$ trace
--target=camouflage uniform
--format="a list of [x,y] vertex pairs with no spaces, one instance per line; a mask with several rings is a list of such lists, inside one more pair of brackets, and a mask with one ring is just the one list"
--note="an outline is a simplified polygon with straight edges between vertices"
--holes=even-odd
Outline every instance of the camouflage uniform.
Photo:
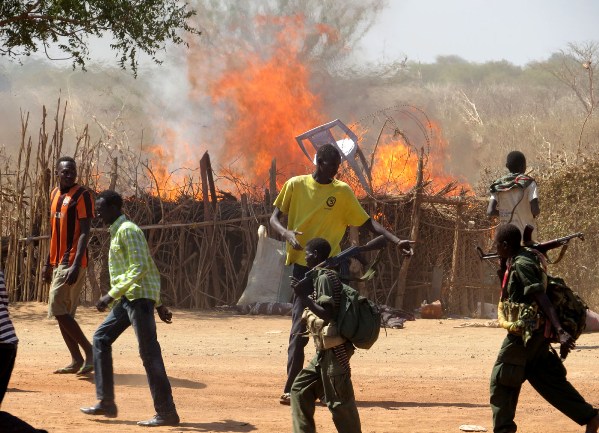
[[[584,399],[566,378],[566,369],[544,334],[542,326],[531,326],[529,321],[528,329],[510,331],[504,340],[493,368],[490,383],[490,401],[493,414],[494,433],[516,433],[517,427],[514,421],[518,399],[523,381],[527,380],[536,391],[551,404],[578,424],[585,425],[597,414],[597,410],[587,403]],[[532,294],[546,291],[546,278],[538,258],[534,253],[523,248],[512,258],[504,288],[503,301],[519,304],[522,311],[530,311],[536,308]]]
[[[294,380],[291,390],[291,403],[293,427],[293,433],[311,433],[316,432],[314,419],[315,401],[323,394],[338,432],[349,433],[361,433],[361,427],[359,415],[357,410],[349,365],[349,360],[354,352],[354,346],[347,341],[340,345],[329,349],[318,350],[315,356]],[[320,271],[315,278],[314,283],[316,304],[333,306],[333,317],[337,317],[340,292],[339,288],[334,291],[334,285],[330,278],[325,275],[324,271]]]

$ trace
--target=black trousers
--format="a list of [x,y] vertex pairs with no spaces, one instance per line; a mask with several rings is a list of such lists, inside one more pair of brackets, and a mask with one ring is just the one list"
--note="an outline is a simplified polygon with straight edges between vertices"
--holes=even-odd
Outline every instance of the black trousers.
[[17,348],[17,344],[7,343],[0,343],[0,405],[2,402],[7,389],[14,366],[16,357]]
[[[292,321],[289,340],[287,367],[287,380],[284,389],[284,393],[290,393],[292,384],[297,376],[303,368],[305,358],[304,353],[304,349],[310,339],[306,334],[306,326],[301,320],[304,307],[301,301],[293,294],[292,300],[293,304],[292,313]],[[305,274],[310,268],[302,265],[293,264],[292,273],[293,277],[300,279],[304,278]]]

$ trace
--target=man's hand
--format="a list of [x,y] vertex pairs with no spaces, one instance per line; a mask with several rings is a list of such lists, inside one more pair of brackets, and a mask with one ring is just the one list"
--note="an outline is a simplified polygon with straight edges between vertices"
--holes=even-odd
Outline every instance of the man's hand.
[[172,323],[172,313],[166,306],[162,305],[156,307],[156,310],[160,319],[164,322],[168,324]]
[[399,241],[395,244],[400,248],[403,255],[408,256],[412,256],[414,253],[411,245],[415,243],[415,241],[409,240],[397,240]]
[[100,298],[96,304],[96,307],[99,312],[101,312],[105,311],[108,306],[113,300],[114,300],[108,293]]
[[296,296],[301,297],[308,297],[314,290],[312,282],[310,278],[299,280],[291,275],[291,282],[290,284]]
[[562,328],[558,328],[557,333],[559,338],[560,346],[560,356],[562,360],[565,360],[568,355],[575,347],[575,341],[573,337],[566,331]]
[[291,245],[293,249],[297,250],[301,250],[303,249],[296,237],[296,235],[301,235],[304,233],[299,231],[291,230],[286,230],[285,234],[284,236],[286,241]]
[[53,271],[53,267],[49,264],[45,264],[42,269],[42,278],[44,282],[48,284],[52,282]]
[[80,265],[76,264],[74,264],[68,269],[65,281],[66,285],[71,285],[75,284],[78,278],[80,269]]

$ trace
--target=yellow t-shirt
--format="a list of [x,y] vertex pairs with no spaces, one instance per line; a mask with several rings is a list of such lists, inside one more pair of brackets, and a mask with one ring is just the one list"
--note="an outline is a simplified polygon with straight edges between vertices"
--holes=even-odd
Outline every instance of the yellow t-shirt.
[[[326,239],[332,247],[331,256],[337,255],[340,251],[340,243],[348,226],[360,226],[368,220],[369,216],[362,207],[350,187],[345,183],[336,179],[329,184],[321,184],[315,181],[312,175],[303,175],[290,178],[284,185],[276,199],[274,205],[288,216],[287,228],[304,233],[296,236],[302,247],[310,240],[317,237]],[[294,250],[288,242],[286,248],[287,253],[286,264],[294,264],[306,265],[304,250]]]

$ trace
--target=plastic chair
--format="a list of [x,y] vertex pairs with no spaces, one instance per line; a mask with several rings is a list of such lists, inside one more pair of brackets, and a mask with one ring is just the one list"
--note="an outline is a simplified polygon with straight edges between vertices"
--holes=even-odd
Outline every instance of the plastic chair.
[[[371,182],[371,170],[361,150],[358,145],[358,137],[342,122],[338,119],[310,130],[296,137],[296,140],[305,155],[316,165],[316,154],[312,158],[304,146],[304,140],[309,140],[315,150],[325,144],[330,143],[336,146],[341,153],[342,159],[346,161],[355,173],[362,186],[367,193],[372,195]],[[345,134],[346,138],[336,140],[332,132],[335,127],[340,128]]]

